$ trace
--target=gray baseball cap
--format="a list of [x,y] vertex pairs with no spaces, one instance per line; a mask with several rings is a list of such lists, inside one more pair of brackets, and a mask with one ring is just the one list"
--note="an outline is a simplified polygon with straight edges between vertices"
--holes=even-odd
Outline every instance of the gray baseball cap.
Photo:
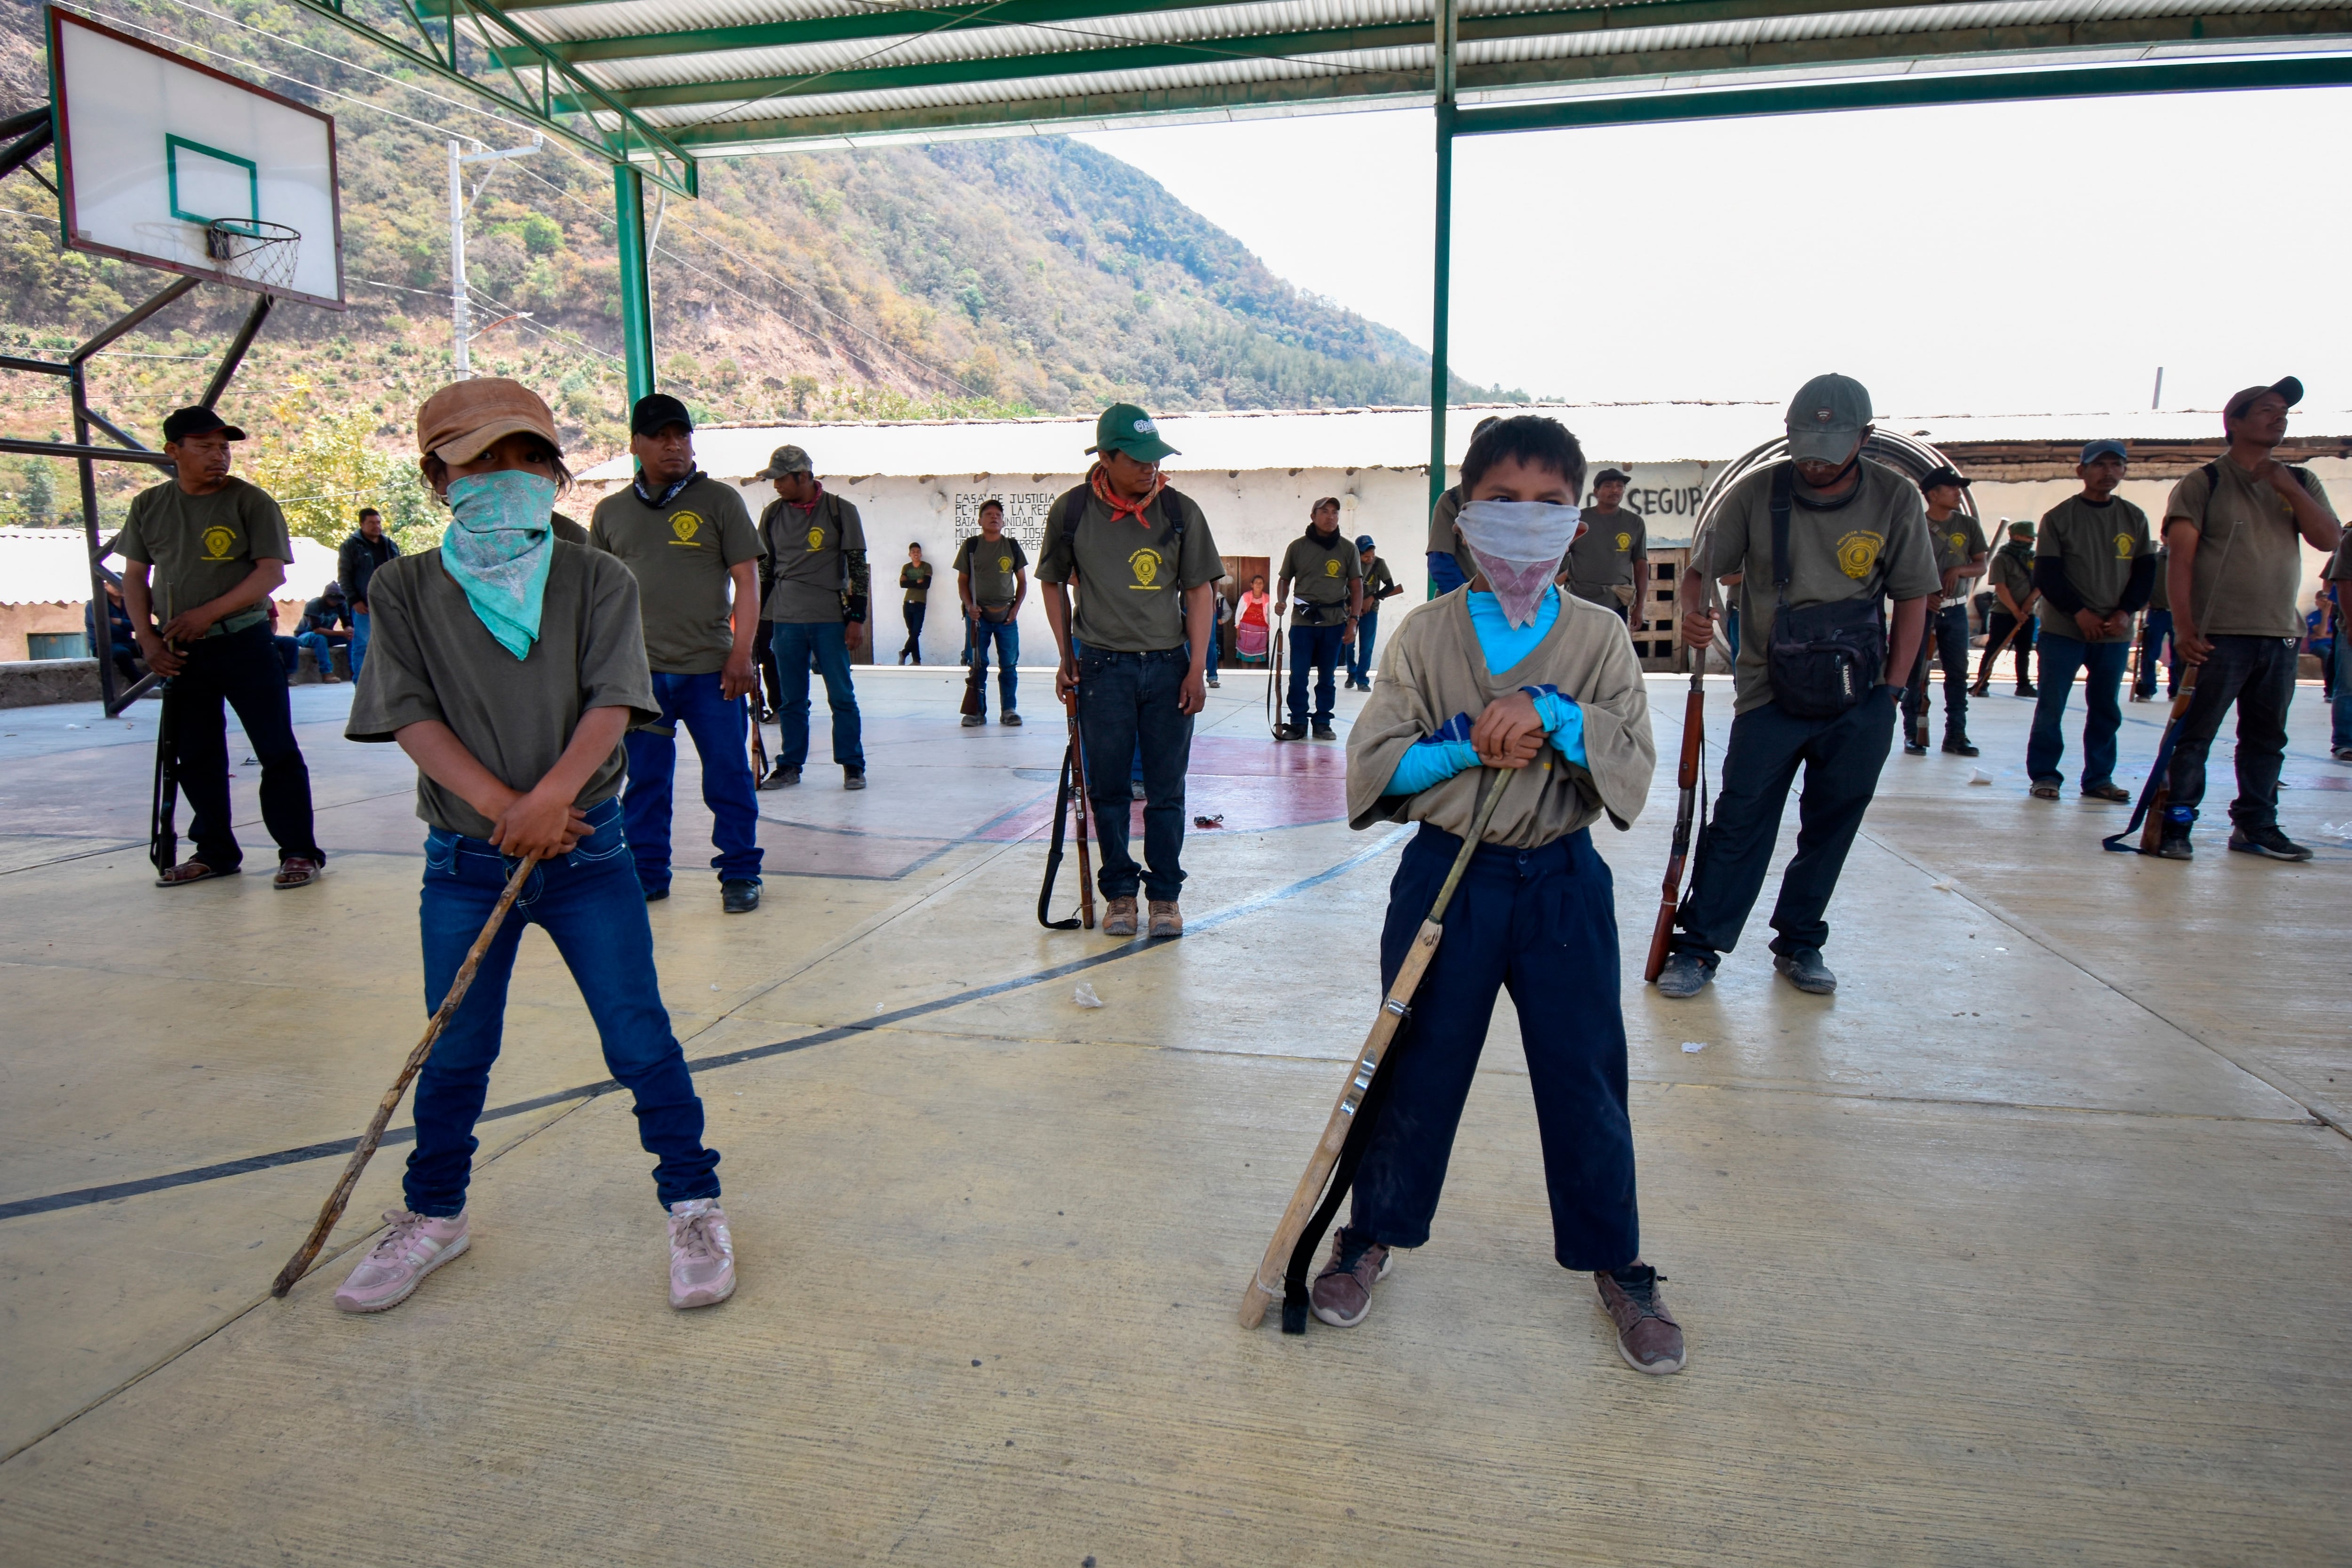
[[1853,451],[1857,441],[1872,419],[1872,402],[1867,389],[1854,378],[1834,373],[1813,377],[1800,389],[1787,411],[1788,451],[1792,461],[1843,462]]
[[809,474],[814,472],[812,462],[804,450],[795,445],[785,445],[773,449],[769,464],[753,478],[772,479],[792,474]]

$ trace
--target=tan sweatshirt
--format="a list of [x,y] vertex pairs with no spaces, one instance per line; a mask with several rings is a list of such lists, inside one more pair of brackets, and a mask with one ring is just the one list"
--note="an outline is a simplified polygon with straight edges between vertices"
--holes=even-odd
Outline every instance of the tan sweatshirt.
[[1575,832],[1604,814],[1622,830],[1639,816],[1657,762],[1642,674],[1622,623],[1613,612],[1562,594],[1558,620],[1536,647],[1506,672],[1489,672],[1468,615],[1465,588],[1414,607],[1403,618],[1383,649],[1379,679],[1348,740],[1348,800],[1350,826],[1360,829],[1382,821],[1425,821],[1459,837],[1469,830],[1488,770],[1474,768],[1408,799],[1384,799],[1381,793],[1409,747],[1438,731],[1458,713],[1475,719],[1490,702],[1523,687],[1550,686],[1582,710],[1587,765],[1573,765],[1549,743],[1528,767],[1516,772],[1484,836],[1484,842],[1519,848],[1538,847]]

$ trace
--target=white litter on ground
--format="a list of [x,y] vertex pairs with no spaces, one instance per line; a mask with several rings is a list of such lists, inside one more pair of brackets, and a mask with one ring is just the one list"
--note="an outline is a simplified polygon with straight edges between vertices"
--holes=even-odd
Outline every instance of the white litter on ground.
[[1969,785],[1980,785],[1989,786],[1994,782],[1991,773],[1981,768],[1972,769],[1972,775],[1969,782]]
[[1106,1005],[1089,984],[1081,983],[1075,989],[1073,999],[1076,1005],[1084,1008],[1098,1008]]
[[1706,1049],[1706,1042],[1684,1041],[1681,1049],[1687,1054],[1695,1054]]

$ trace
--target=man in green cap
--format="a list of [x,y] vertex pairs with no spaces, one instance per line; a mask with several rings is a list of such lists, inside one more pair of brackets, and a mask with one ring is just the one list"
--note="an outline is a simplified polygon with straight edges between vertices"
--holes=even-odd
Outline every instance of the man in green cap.
[[856,792],[867,787],[860,717],[852,680],[850,655],[863,644],[868,613],[870,578],[860,514],[853,504],[823,486],[805,450],[790,445],[775,447],[768,465],[753,477],[772,481],[778,498],[764,510],[759,524],[765,616],[772,624],[772,645],[779,676],[780,753],[761,790],[797,786],[810,749],[809,674],[813,658],[824,683],[830,710],[833,760],[844,769],[844,789]]
[[[1871,396],[1858,380],[1834,374],[1814,377],[1801,388],[1786,414],[1788,461],[1759,469],[1730,487],[1698,542],[1681,585],[1682,638],[1688,647],[1709,647],[1717,635],[1706,584],[1739,573],[1735,706],[1715,815],[1698,843],[1690,892],[1680,907],[1672,952],[1655,983],[1662,996],[1692,997],[1712,981],[1722,954],[1733,950],[1769,871],[1786,801],[1802,769],[1798,848],[1785,868],[1772,919],[1774,967],[1801,992],[1831,994],[1838,984],[1820,952],[1831,932],[1825,911],[1888,754],[1904,675],[1913,667],[1929,606],[1944,587],[1917,487],[1901,473],[1862,456],[1871,430]],[[1894,599],[1891,636],[1880,605]]]
[[2035,644],[2034,605],[2039,595],[2034,586],[2034,526],[2030,521],[2006,521],[2008,541],[1990,562],[1990,579],[1996,602],[1987,617],[1985,651],[1970,695],[1986,697],[1995,659],[2005,643],[2015,651],[2016,696],[2032,699],[2039,694],[2031,678],[2030,659]]
[[[1037,581],[1045,586],[1044,607],[1059,651],[1056,695],[1076,706],[1087,757],[1087,785],[1100,848],[1099,889],[1107,902],[1102,932],[1122,937],[1138,933],[1138,887],[1148,895],[1150,936],[1180,937],[1185,778],[1194,717],[1204,706],[1207,647],[1213,627],[1213,584],[1224,576],[1216,544],[1199,506],[1166,486],[1158,465],[1176,451],[1160,437],[1156,422],[1139,406],[1118,403],[1100,415],[1091,452],[1097,458],[1084,483],[1057,499],[1048,517]],[[1130,763],[1139,749],[1145,795],[1145,869],[1129,854]],[[1075,618],[1067,594],[1080,585]]]

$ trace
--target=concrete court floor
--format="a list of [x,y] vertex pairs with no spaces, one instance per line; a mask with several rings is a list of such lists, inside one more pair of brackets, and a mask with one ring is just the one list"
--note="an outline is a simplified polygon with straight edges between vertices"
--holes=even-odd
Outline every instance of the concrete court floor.
[[[339,740],[348,688],[294,692],[332,870],[317,889],[278,896],[261,877],[163,894],[142,863],[153,708],[112,723],[78,708],[0,713],[0,1563],[1009,1563],[2343,1562],[2352,1555],[2352,1057],[2342,985],[2352,772],[2329,762],[2317,690],[2298,694],[2284,823],[2323,853],[2303,868],[2205,851],[2188,867],[2098,852],[2122,809],[2026,797],[2021,762],[2029,704],[1997,695],[1974,718],[1990,788],[1958,759],[1894,757],[1832,912],[1841,994],[1806,998],[1770,977],[1764,907],[1709,994],[1672,1005],[1638,983],[1669,821],[1683,681],[1653,680],[1662,773],[1633,832],[1595,831],[1618,879],[1646,1237],[1693,1347],[1687,1373],[1654,1382],[1622,1365],[1586,1280],[1551,1264],[1535,1131],[1509,1008],[1500,1009],[1431,1246],[1402,1258],[1361,1329],[1240,1332],[1232,1311],[1372,1012],[1376,934],[1399,836],[1339,823],[1339,748],[1265,742],[1258,676],[1229,670],[1197,744],[1188,809],[1227,818],[1188,840],[1190,935],[1160,944],[1039,931],[1032,916],[1061,730],[1037,672],[1028,729],[958,730],[955,670],[860,672],[874,787],[846,795],[827,766],[761,802],[771,863],[764,910],[729,921],[698,872],[653,912],[669,1007],[710,1110],[743,1279],[730,1304],[683,1316],[664,1306],[660,1226],[625,1096],[593,1092],[604,1073],[575,992],[543,939],[525,942],[474,1194],[477,1246],[393,1314],[352,1320],[331,1310],[332,1260],[280,1304],[264,1296],[423,1018],[412,914],[419,837],[398,752]],[[335,1241],[356,1244],[395,1196],[403,1147],[386,1146]],[[2127,707],[2122,776],[2138,782],[2162,706]],[[677,837],[688,866],[708,834],[687,750]],[[1730,702],[1710,680],[1709,733],[1719,749]],[[248,853],[268,858],[241,769]]]

